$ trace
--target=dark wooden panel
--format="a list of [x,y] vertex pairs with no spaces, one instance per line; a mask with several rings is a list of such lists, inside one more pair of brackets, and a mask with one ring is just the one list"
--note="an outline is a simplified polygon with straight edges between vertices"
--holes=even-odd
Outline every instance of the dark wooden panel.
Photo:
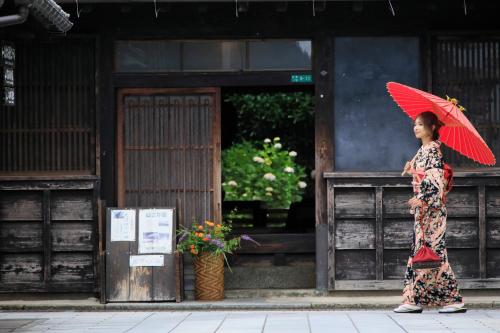
[[384,249],[409,249],[413,240],[413,236],[414,220],[411,215],[406,219],[384,219]]
[[140,301],[149,301],[153,298],[152,268],[150,267],[130,267],[129,300]]
[[[177,198],[191,204],[183,206],[185,219],[189,224],[193,221],[201,221],[219,216],[220,202],[220,160],[218,156],[220,148],[219,90],[215,88],[199,88],[197,89],[125,89],[120,92],[118,98],[118,131],[117,135],[118,145],[118,200],[120,206],[134,207],[175,206]],[[143,170],[150,170],[146,174]]]
[[71,253],[54,253],[51,257],[52,260],[50,266],[50,276],[52,281],[66,282],[75,281],[88,282],[94,280],[94,268],[93,270],[94,261],[92,253],[78,252]]
[[22,252],[27,251],[34,252],[38,252],[42,251],[42,222],[25,222],[17,221],[15,222],[0,222],[0,251],[7,252]]
[[466,219],[451,218],[447,219],[446,242],[448,248],[479,248],[478,223],[477,219]]
[[53,191],[51,194],[51,220],[93,220],[93,193],[90,191]]
[[373,188],[360,189],[358,188],[348,189],[340,188],[335,191],[335,215],[338,217],[346,217],[375,218],[375,193]]
[[336,264],[335,275],[335,279],[346,280],[365,280],[375,279],[376,272],[375,271],[375,250],[337,250],[335,260]]
[[250,234],[251,237],[260,244],[260,246],[252,242],[246,241],[241,242],[242,247],[235,252],[239,254],[280,253],[315,253],[315,234],[311,233],[306,234]]
[[500,278],[500,249],[488,249],[487,251],[486,262],[486,272],[487,272],[486,276],[489,278]]
[[448,249],[448,254],[449,262],[451,266],[457,277],[462,279],[467,278],[479,278],[479,256],[478,249]]
[[0,198],[0,221],[15,220],[42,220],[42,192],[34,192],[6,191],[2,191]]
[[[497,85],[500,80],[500,73],[497,69],[500,65],[498,54],[500,47],[500,40],[495,37],[462,36],[454,38],[434,38],[432,45],[432,89],[435,94],[442,96],[448,95],[457,97],[467,109],[467,117],[476,128],[496,157],[500,156],[500,92]],[[477,163],[444,146],[443,152],[445,158],[452,166],[469,167],[477,167]]]
[[410,254],[410,249],[406,250],[384,250],[384,262],[383,266],[384,270],[384,274],[383,275],[384,279],[404,279],[407,262],[409,258]]
[[63,172],[94,174],[96,170],[95,166],[96,154],[96,117],[95,80],[96,74],[94,61],[95,53],[94,39],[86,38],[56,38],[49,41],[41,41],[34,39],[16,42],[16,100],[15,113],[1,106],[0,146],[6,148],[0,150],[0,172],[23,174],[32,173]]
[[51,247],[53,251],[93,251],[95,237],[94,222],[60,222],[58,221],[51,224]]
[[486,215],[489,217],[500,217],[500,188],[498,187],[486,187]]
[[383,207],[383,213],[385,218],[400,217],[411,217],[411,213],[409,212],[409,208],[407,202],[413,195],[413,192],[411,188],[384,188]]
[[336,219],[335,242],[335,249],[375,249],[375,219]]
[[34,282],[43,280],[43,256],[40,254],[0,254],[0,280],[4,283],[14,283],[32,281]]
[[461,187],[455,186],[452,190],[448,195],[446,204],[448,213],[448,216],[452,217],[457,216],[457,217],[476,216],[478,215],[478,196],[476,187]]
[[487,220],[486,227],[486,246],[489,248],[500,248],[500,219],[495,219],[491,218]]

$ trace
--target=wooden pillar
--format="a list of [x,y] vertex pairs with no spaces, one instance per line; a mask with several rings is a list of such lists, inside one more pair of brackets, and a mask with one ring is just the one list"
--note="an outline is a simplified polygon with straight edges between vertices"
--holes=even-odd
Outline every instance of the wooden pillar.
[[313,40],[313,45],[314,65],[313,69],[315,86],[315,206],[316,236],[316,287],[317,291],[326,293],[328,289],[328,269],[329,255],[328,250],[329,246],[328,231],[327,196],[327,186],[326,181],[323,177],[324,171],[333,171],[334,165],[333,126],[333,37],[327,33],[318,33]]

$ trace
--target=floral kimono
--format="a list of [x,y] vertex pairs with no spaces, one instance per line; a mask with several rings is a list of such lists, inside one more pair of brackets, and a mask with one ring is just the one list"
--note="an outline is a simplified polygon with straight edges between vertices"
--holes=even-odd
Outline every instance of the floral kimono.
[[[408,261],[405,276],[403,296],[405,303],[432,306],[443,306],[456,303],[462,303],[462,297],[459,292],[457,281],[448,260],[445,239],[447,212],[445,204],[445,189],[447,184],[444,175],[444,164],[440,147],[441,143],[438,139],[420,148],[412,161],[411,166],[413,173],[413,188],[415,196],[422,201],[422,206],[410,212],[414,214],[414,238],[411,250],[411,255]],[[441,258],[441,266],[437,268],[419,269],[413,269],[411,260],[423,244],[421,221],[425,234],[425,243]]]

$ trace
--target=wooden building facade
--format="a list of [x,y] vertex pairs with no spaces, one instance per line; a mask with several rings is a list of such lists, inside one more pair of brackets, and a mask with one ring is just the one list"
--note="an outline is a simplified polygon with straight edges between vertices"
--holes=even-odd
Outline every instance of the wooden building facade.
[[[467,114],[498,158],[500,149],[500,27],[494,13],[500,9],[499,3],[477,0],[467,2],[467,9],[455,1],[394,1],[393,13],[385,1],[347,1],[231,2],[157,1],[157,8],[151,3],[80,1],[78,16],[73,1],[58,1],[72,16],[75,26],[65,37],[42,32],[35,21],[1,30],[0,37],[16,45],[16,105],[0,109],[0,291],[81,292],[101,292],[104,279],[104,207],[176,206],[180,201],[180,212],[186,223],[205,218],[219,219],[222,214],[221,171],[221,89],[239,87],[307,89],[315,93],[315,212],[313,233],[255,234],[263,247],[244,246],[238,257],[247,256],[250,267],[228,283],[234,289],[259,288],[259,275],[273,268],[301,284],[275,282],[272,288],[309,287],[319,291],[400,289],[410,244],[412,220],[405,203],[411,195],[410,178],[398,176],[404,162],[419,148],[411,133],[411,122],[395,105],[384,90],[386,81],[398,81],[426,89],[440,95],[456,96],[468,109]],[[457,172],[455,187],[449,197],[449,222],[448,241],[450,260],[464,288],[479,289],[500,288],[500,169],[480,167],[446,149],[445,156]],[[288,59],[277,56],[291,44],[308,56],[305,61],[298,56],[290,66],[294,53],[290,51]],[[192,269],[186,256],[184,287],[189,292],[193,287]],[[293,82],[291,75],[312,75],[312,82]],[[237,284],[239,277],[254,272],[248,285]],[[269,52],[260,48],[265,41],[273,45]],[[265,263],[256,269],[255,262]]]

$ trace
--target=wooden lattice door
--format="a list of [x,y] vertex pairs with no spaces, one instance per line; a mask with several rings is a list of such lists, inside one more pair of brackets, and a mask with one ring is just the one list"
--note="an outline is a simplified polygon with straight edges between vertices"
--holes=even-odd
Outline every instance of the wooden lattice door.
[[181,204],[181,215],[188,226],[194,221],[198,223],[204,219],[220,219],[221,187],[220,140],[220,94],[218,88],[187,88],[185,89],[123,89],[118,92],[118,127],[117,131],[118,171],[118,203],[120,207],[132,206],[136,207],[175,206],[178,198]]

